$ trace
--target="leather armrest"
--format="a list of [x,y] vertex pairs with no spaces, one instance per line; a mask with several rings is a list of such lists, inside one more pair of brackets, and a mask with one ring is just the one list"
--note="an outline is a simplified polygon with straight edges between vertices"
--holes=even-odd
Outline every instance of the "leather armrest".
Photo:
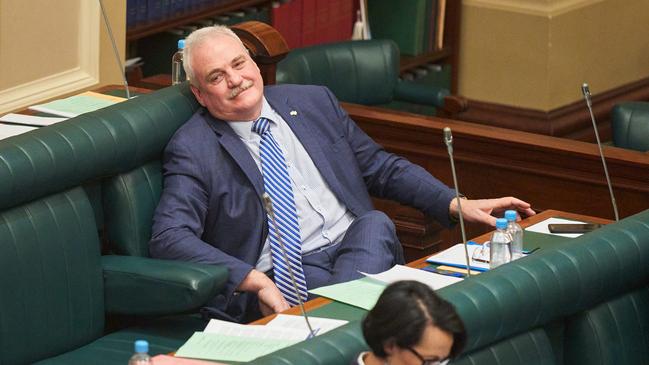
[[455,95],[451,95],[448,89],[443,88],[430,85],[418,84],[413,82],[401,80],[397,84],[394,91],[394,99],[397,100],[426,105],[433,105],[442,111],[441,116],[452,116],[468,109],[468,103],[466,99],[460,96]]
[[176,261],[164,260],[133,256],[123,256],[109,255],[101,257],[104,278],[105,306],[107,312],[132,315],[156,315],[180,313],[197,309],[213,298],[223,288],[228,276],[227,268],[219,266]]
[[401,80],[403,81],[398,81],[394,91],[394,99],[397,100],[409,102],[417,104],[430,105],[440,108],[444,108],[444,98],[450,94],[448,89],[431,85],[418,84],[413,82]]

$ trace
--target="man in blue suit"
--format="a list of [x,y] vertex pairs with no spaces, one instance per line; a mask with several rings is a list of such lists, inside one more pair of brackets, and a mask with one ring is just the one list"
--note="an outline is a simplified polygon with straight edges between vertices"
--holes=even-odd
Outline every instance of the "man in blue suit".
[[[206,309],[208,315],[238,321],[249,321],[257,316],[283,311],[289,307],[289,298],[278,281],[278,264],[281,260],[270,241],[280,238],[278,231],[283,231],[286,241],[297,236],[299,256],[294,268],[309,288],[355,279],[363,272],[377,273],[403,262],[403,253],[392,223],[384,214],[373,209],[370,195],[394,200],[417,208],[447,227],[458,211],[454,192],[420,167],[384,150],[367,136],[348,116],[328,89],[323,87],[289,85],[264,87],[260,71],[237,36],[227,28],[217,26],[200,29],[187,38],[184,53],[185,68],[195,97],[202,106],[173,136],[164,153],[164,186],[160,202],[155,214],[150,250],[152,257],[225,265],[230,271],[225,290]],[[461,206],[466,220],[494,225],[495,219],[489,214],[496,210],[516,209],[525,215],[535,214],[527,203],[511,197],[485,200],[464,200]],[[279,207],[278,219],[294,218],[294,231],[284,231],[280,223],[269,222],[262,196],[271,187],[270,166],[282,165],[285,176],[287,197],[273,197],[273,206]],[[264,158],[263,133],[258,128],[266,125],[274,139],[265,146],[273,145],[280,158],[270,162]]]

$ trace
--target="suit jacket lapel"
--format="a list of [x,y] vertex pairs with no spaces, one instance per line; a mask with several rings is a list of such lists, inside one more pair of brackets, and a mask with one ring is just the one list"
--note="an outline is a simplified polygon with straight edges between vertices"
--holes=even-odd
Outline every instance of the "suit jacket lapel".
[[276,98],[272,95],[266,94],[267,101],[282,117],[288,124],[302,144],[326,182],[335,194],[341,201],[345,201],[342,189],[337,178],[333,172],[329,159],[323,151],[313,131],[309,126],[309,121],[302,118],[304,114],[297,106],[292,105],[290,101],[287,97],[281,98]]
[[264,191],[263,186],[263,178],[258,168],[245,145],[234,131],[227,123],[213,118],[207,111],[205,112],[207,124],[220,136],[220,145],[229,153],[245,174],[250,181],[261,200]]

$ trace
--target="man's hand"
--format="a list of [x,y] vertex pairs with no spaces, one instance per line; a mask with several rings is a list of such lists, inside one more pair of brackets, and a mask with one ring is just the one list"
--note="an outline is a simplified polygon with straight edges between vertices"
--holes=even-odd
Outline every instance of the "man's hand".
[[242,291],[253,292],[257,294],[261,313],[265,316],[283,311],[290,308],[290,306],[272,280],[263,273],[253,269],[244,279],[236,290]]
[[[531,209],[531,205],[528,203],[513,197],[504,197],[495,199],[482,199],[476,200],[462,199],[460,203],[462,210],[464,221],[483,223],[495,227],[496,219],[493,215],[502,216],[505,210],[516,210],[522,216],[526,217],[535,215],[535,212]],[[458,217],[458,203],[456,199],[452,199],[449,208],[449,214],[454,217]]]

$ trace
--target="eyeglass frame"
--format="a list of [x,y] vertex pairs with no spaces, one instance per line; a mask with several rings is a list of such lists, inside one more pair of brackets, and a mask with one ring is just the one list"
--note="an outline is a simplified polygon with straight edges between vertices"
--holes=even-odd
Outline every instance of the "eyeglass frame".
[[412,353],[421,361],[421,365],[447,365],[450,360],[449,358],[444,359],[440,360],[436,360],[426,359],[413,348],[411,347],[407,347],[407,351],[408,350]]

